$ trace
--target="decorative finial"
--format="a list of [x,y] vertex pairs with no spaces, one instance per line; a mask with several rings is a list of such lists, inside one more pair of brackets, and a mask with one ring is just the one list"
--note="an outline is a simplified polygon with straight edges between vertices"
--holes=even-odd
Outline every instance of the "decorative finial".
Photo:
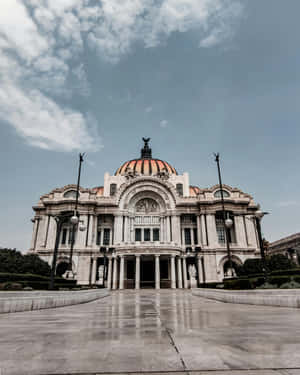
[[144,147],[145,148],[141,149],[141,158],[144,159],[151,159],[152,157],[152,151],[148,144],[151,138],[144,138],[144,137],[142,138],[144,142]]

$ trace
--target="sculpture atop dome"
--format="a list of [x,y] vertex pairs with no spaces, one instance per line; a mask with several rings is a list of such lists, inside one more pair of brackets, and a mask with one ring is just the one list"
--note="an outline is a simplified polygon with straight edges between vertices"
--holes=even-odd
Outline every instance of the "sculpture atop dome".
[[152,159],[152,150],[149,146],[148,144],[151,138],[145,138],[143,137],[144,144],[144,148],[141,149],[141,159]]

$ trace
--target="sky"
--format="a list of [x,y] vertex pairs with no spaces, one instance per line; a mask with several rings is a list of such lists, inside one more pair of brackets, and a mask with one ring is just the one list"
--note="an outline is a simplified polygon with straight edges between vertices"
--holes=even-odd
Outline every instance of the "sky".
[[32,231],[33,205],[37,204],[39,197],[55,188],[77,182],[78,152],[87,152],[82,171],[81,185],[85,187],[102,186],[105,171],[112,174],[125,161],[139,156],[143,137],[151,137],[152,156],[168,161],[180,173],[189,172],[191,184],[204,188],[217,184],[217,171],[213,153],[220,152],[223,182],[251,194],[267,213],[262,222],[263,233],[267,240],[273,241],[299,231],[300,202],[299,198],[300,76],[300,51],[299,0],[9,0],[0,0],[0,168],[1,172],[0,195],[0,247],[10,247],[25,251],[29,248]]

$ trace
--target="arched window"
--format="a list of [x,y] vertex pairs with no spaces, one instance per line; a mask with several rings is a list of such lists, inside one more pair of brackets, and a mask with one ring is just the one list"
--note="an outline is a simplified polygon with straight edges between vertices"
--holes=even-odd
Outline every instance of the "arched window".
[[[214,197],[217,198],[221,198],[221,190],[217,190],[214,194]],[[229,192],[223,189],[222,188],[223,193],[223,197],[226,198],[230,197],[230,196]]]
[[[219,211],[215,213],[216,228],[218,239],[219,244],[224,244],[226,243],[226,231],[224,227],[223,220],[223,211]],[[233,224],[231,228],[227,231],[228,232],[229,240],[230,243],[236,243],[235,227],[234,220],[234,215],[230,212],[228,211],[224,214],[226,214],[226,218],[230,218],[232,220]]]
[[[65,197],[63,198],[69,198],[76,199],[76,194],[77,194],[76,190],[70,190],[66,192],[65,192],[63,196]],[[79,198],[79,194],[78,192],[78,196]]]

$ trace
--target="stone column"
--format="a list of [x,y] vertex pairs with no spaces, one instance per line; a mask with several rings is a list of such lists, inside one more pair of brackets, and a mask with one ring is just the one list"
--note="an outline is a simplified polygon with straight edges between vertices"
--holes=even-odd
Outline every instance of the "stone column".
[[179,215],[175,215],[171,217],[172,231],[173,237],[172,239],[174,243],[180,244],[180,217]]
[[183,285],[186,290],[188,287],[187,272],[186,258],[184,257],[182,258],[183,266]]
[[169,242],[171,241],[170,230],[170,223],[169,216],[166,216],[166,241]]
[[155,255],[155,289],[160,289],[160,257],[159,255]]
[[208,245],[206,233],[205,218],[205,214],[201,214],[200,219],[201,225],[202,241],[202,245],[208,246],[206,245]]
[[130,241],[131,243],[135,242],[134,224],[134,218],[130,218],[130,224],[131,222],[130,229]]
[[177,275],[178,279],[178,288],[182,288],[183,287],[182,282],[182,266],[181,259],[179,256],[177,259],[177,269],[178,277]]
[[87,228],[88,232],[88,241],[87,245],[90,246],[92,246],[93,242],[93,238],[94,222],[94,216],[95,215],[91,214],[89,216],[90,220],[89,218],[89,227]]
[[190,228],[191,244],[191,246],[194,247],[195,245],[194,232],[194,228],[192,228],[194,227]]
[[203,282],[203,278],[202,267],[201,256],[197,256],[197,260],[198,272],[198,279],[199,283],[202,283]]
[[172,289],[176,289],[176,281],[175,264],[175,255],[171,255],[171,287]]
[[128,222],[129,220],[128,216],[124,216],[124,242],[126,242],[124,243],[129,242],[128,239],[129,235],[128,237],[128,230],[129,226]]
[[209,245],[211,248],[215,248],[220,246],[218,239],[216,228],[215,215],[213,214],[208,214],[207,217],[207,228],[209,240]]
[[203,241],[201,227],[201,222],[200,215],[198,215],[196,216],[197,222],[197,230],[198,244],[196,245],[203,245]]
[[140,289],[140,257],[141,257],[140,255],[136,255],[136,259],[135,276],[135,288],[136,290]]
[[163,221],[163,217],[161,217],[160,220],[160,242],[165,242],[164,239],[164,228]]
[[108,259],[108,266],[107,283],[107,288],[110,289],[112,288],[112,263],[112,259],[110,256]]
[[122,254],[120,257],[120,274],[119,285],[119,289],[124,289],[124,257]]
[[243,248],[247,247],[246,235],[245,230],[243,218],[242,216],[234,216],[234,224],[235,224],[233,228],[235,229],[236,241],[238,246]]
[[96,278],[97,264],[97,258],[93,258],[92,268],[92,272],[91,283],[93,286],[96,282]]
[[122,227],[123,217],[118,215],[115,215],[114,220],[114,244],[117,244],[122,242]]
[[113,285],[112,289],[114,290],[117,289],[117,267],[118,269],[117,257],[115,257],[113,262]]

